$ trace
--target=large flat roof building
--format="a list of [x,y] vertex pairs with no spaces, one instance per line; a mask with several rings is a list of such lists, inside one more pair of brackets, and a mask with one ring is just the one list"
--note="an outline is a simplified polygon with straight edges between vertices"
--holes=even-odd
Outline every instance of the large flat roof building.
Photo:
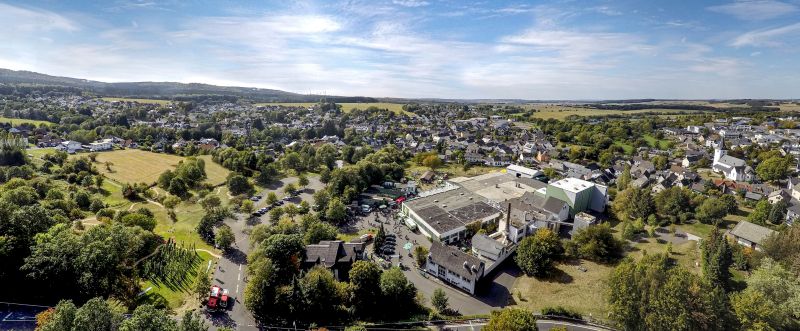
[[570,206],[570,216],[574,216],[576,213],[590,210],[598,212],[603,212],[608,202],[608,198],[607,193],[608,189],[606,186],[600,185],[577,178],[565,178],[549,184],[548,183],[545,194],[548,198],[552,197],[565,202]]
[[402,211],[420,230],[425,235],[435,240],[450,243],[466,237],[466,225],[475,222],[485,223],[498,218],[501,214],[500,210],[488,204],[484,198],[462,187],[455,186],[437,193],[414,199],[403,201]]

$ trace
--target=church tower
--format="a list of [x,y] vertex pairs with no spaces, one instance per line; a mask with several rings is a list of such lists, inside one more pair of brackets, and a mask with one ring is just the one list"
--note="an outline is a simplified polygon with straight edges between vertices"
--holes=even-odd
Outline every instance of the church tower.
[[721,137],[718,145],[715,149],[714,151],[714,155],[713,164],[717,164],[722,156],[726,155],[726,152],[723,138]]

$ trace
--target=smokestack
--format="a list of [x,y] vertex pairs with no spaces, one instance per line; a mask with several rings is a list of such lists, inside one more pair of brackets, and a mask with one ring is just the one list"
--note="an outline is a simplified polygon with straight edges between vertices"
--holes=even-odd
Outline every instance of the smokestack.
[[506,228],[505,230],[507,234],[510,229],[510,217],[511,203],[508,203],[507,206]]

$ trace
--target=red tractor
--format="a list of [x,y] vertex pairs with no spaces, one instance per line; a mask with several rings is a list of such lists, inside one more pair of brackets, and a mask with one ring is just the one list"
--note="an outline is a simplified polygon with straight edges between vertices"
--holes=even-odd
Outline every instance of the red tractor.
[[207,303],[207,309],[211,311],[226,310],[229,302],[228,289],[221,289],[219,286],[215,285],[211,287],[211,291]]

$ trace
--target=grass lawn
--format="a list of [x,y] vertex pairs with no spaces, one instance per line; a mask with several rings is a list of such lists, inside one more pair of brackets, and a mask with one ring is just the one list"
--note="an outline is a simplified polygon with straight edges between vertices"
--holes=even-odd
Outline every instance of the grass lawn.
[[512,294],[517,305],[537,312],[548,306],[563,306],[577,310],[586,315],[592,314],[593,318],[604,319],[607,313],[604,294],[605,288],[605,281],[612,270],[613,266],[599,264],[581,259],[581,265],[587,269],[585,273],[577,269],[577,265],[566,264],[562,263],[556,266],[558,270],[552,279],[542,280],[531,277],[522,276],[516,280]]
[[150,99],[149,99],[126,98],[105,97],[100,99],[109,102],[119,101],[130,102],[136,102],[146,104],[152,104],[165,105],[173,101],[168,100]]
[[[687,241],[680,244],[674,244],[672,248],[673,252],[670,256],[677,264],[683,266],[688,270],[699,275],[703,272],[699,266],[700,258],[699,243],[695,241]],[[665,242],[661,242],[656,238],[643,238],[634,244],[632,249],[627,255],[639,260],[642,257],[645,251],[649,254],[666,253],[667,245]],[[671,236],[671,234],[663,234],[666,236]]]
[[658,139],[650,135],[644,135],[643,138],[651,147],[659,149],[666,149],[668,148],[669,140],[662,139]]
[[0,123],[9,123],[13,126],[24,124],[30,124],[34,125],[38,127],[42,124],[49,125],[53,125],[54,123],[46,121],[26,119],[10,118],[0,116]]
[[[398,114],[403,114],[411,116],[415,115],[402,109],[404,104],[392,103],[339,103],[342,107],[342,111],[347,112],[351,111],[353,109],[358,109],[363,110],[373,106],[382,109],[386,109],[390,111],[394,112]],[[318,103],[260,103],[256,106],[278,105],[287,106],[308,107],[312,107]]]
[[615,141],[613,145],[618,146],[619,146],[624,150],[625,154],[632,155],[634,151],[634,147],[632,145],[619,141]]
[[368,229],[362,229],[355,233],[341,233],[341,232],[337,234],[337,240],[341,240],[347,242],[351,241],[351,240],[359,238],[362,235],[368,233],[372,233],[373,235],[378,232],[376,228],[370,228]]
[[230,171],[219,164],[213,161],[211,155],[201,155],[197,158],[204,160],[205,164],[205,170],[207,175],[207,179],[206,181],[213,185],[220,185],[225,183],[228,175]]

